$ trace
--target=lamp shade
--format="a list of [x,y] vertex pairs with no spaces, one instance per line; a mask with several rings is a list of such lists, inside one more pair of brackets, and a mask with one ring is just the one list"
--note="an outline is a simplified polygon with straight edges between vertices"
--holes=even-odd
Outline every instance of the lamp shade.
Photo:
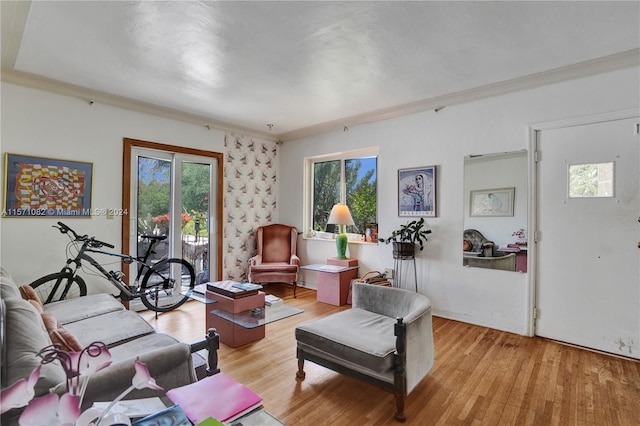
[[354,225],[354,222],[350,212],[348,206],[344,204],[335,204],[332,209],[329,218],[327,222],[328,224],[349,225]]

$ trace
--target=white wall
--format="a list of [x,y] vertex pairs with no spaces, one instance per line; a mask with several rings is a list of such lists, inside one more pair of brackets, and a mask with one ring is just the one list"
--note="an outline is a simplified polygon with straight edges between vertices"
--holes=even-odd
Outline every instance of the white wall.
[[[95,103],[91,105],[83,100],[6,83],[2,83],[2,106],[1,151],[12,153],[82,161],[94,163],[93,208],[120,208],[121,204],[123,137],[226,153],[224,144],[225,132],[215,129],[160,117]],[[120,250],[121,220],[117,217],[111,220],[102,216],[82,219],[76,218],[5,218],[0,220],[1,253],[0,264],[7,269],[18,283],[27,283],[43,275],[60,270],[66,259],[65,246],[67,239],[51,226],[60,219],[80,232],[95,236],[101,240],[113,243]],[[91,280],[87,275],[82,274],[88,283],[103,284],[103,279]],[[112,269],[120,269],[117,262]]]
[[[405,220],[397,216],[397,168],[437,165],[437,217],[426,220],[433,232],[424,251],[417,256],[419,292],[431,297],[437,315],[523,334],[527,333],[529,283],[527,274],[463,267],[461,244],[463,228],[463,168],[465,155],[529,149],[529,126],[532,124],[639,107],[639,68],[632,68],[533,89],[466,104],[447,107],[437,113],[430,111],[354,127],[346,131],[336,131],[284,143],[282,149],[280,179],[280,220],[302,228],[303,210],[303,158],[371,146],[379,146],[378,217],[380,236],[384,237]],[[359,259],[361,272],[393,266],[390,245],[349,244],[350,255]],[[327,258],[336,255],[333,241],[301,240],[299,251],[303,263],[323,263]],[[306,271],[303,278],[309,286],[315,286],[315,275]]]

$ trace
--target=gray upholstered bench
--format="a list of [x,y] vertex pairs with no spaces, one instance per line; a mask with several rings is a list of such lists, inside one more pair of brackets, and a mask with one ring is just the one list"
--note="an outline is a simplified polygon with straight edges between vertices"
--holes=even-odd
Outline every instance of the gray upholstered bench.
[[402,289],[365,284],[353,284],[353,308],[299,325],[296,329],[298,367],[297,378],[304,379],[304,361],[308,360],[331,369],[378,385],[394,393],[396,400],[396,420],[405,421],[404,408],[405,397],[415,388],[432,368],[434,356],[432,329],[431,302],[426,296]]

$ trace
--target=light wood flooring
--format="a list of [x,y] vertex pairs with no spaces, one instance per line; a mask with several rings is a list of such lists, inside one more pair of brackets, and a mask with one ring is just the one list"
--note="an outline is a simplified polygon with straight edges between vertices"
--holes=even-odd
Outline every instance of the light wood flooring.
[[[450,320],[434,317],[435,364],[431,372],[408,397],[406,405],[407,425],[640,425],[640,363],[564,345],[540,338],[531,338]],[[293,299],[290,286],[274,284],[265,287],[267,292],[283,298],[287,303],[304,309],[304,313],[266,325],[266,338],[235,349],[222,345],[219,352],[221,369],[262,396],[265,409],[288,425],[394,425],[394,400],[391,394],[372,385],[338,374],[309,362],[305,363],[306,379],[300,383],[294,378],[297,369],[294,330],[298,323],[348,308],[317,303],[315,290],[298,288],[298,299]],[[158,329],[190,343],[202,339],[205,333],[204,304],[192,300],[176,311],[162,314],[156,319],[153,313],[143,312],[143,316]]]

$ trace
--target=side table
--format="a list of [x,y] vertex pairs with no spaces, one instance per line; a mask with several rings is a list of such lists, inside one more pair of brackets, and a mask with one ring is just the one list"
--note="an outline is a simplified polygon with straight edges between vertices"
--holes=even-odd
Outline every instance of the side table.
[[318,264],[313,265],[301,266],[300,269],[312,270],[317,272],[317,302],[326,303],[339,306],[346,304],[351,280],[358,277],[358,263],[357,259],[351,259],[342,260],[334,258],[329,258],[326,265]]
[[232,298],[206,290],[206,329],[215,328],[220,336],[220,341],[230,347],[237,347],[261,339],[265,337],[265,293],[261,291],[257,294],[238,298]]

